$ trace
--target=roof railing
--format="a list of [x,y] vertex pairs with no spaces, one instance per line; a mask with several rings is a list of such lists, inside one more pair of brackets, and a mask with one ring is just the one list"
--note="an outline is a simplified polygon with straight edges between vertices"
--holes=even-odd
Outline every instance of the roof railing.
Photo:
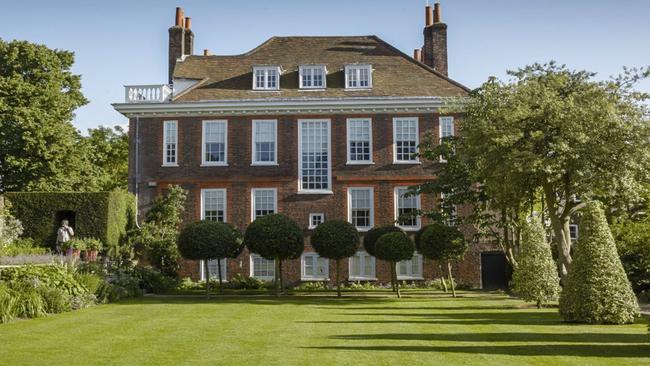
[[170,101],[172,94],[172,86],[165,84],[161,84],[157,85],[129,85],[125,86],[125,103],[160,103]]

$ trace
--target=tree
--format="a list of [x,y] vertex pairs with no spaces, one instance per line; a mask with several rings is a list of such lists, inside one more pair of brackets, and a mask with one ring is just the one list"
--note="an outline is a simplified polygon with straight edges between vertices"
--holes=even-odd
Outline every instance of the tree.
[[0,252],[7,246],[11,244],[22,235],[23,231],[22,223],[11,214],[10,209],[10,203],[1,197],[0,198]]
[[147,212],[143,223],[140,228],[131,233],[131,244],[145,250],[147,255],[151,261],[152,266],[158,269],[165,275],[171,277],[177,276],[179,254],[177,244],[177,240],[184,210],[184,205],[186,200],[187,192],[180,187],[171,185],[168,189],[165,195],[160,195],[153,200],[151,209]]
[[311,237],[311,245],[321,257],[335,260],[336,264],[337,297],[341,297],[340,280],[340,260],[346,258],[353,256],[356,252],[359,245],[359,235],[355,226],[344,220],[329,220],[317,226]]
[[278,295],[284,291],[284,287],[282,275],[282,260],[299,258],[304,249],[304,241],[302,231],[296,222],[286,216],[279,214],[270,214],[258,218],[249,225],[244,236],[244,242],[250,251],[270,260],[275,260],[276,267],[275,274],[276,291]]
[[363,241],[363,245],[366,252],[372,256],[376,256],[375,247],[376,242],[379,238],[385,234],[395,232],[402,232],[401,229],[393,225],[385,225],[383,226],[377,226],[372,228],[364,234]]
[[[414,238],[415,247],[420,249],[422,235],[426,230],[429,226],[430,225],[425,225],[418,230],[415,235]],[[447,284],[444,278],[444,271],[441,263],[438,263],[438,268],[440,271],[441,275],[440,279],[442,287],[445,293],[448,293],[448,289]]]
[[419,241],[417,249],[420,254],[427,258],[434,260],[443,262],[447,264],[448,275],[452,290],[453,297],[456,297],[455,286],[452,273],[451,261],[462,259],[468,248],[468,244],[463,235],[456,227],[449,226],[439,223],[435,223],[428,226],[422,234]]
[[513,275],[514,292],[526,301],[535,302],[540,309],[544,303],[556,300],[560,292],[558,271],[556,264],[552,257],[551,248],[546,239],[546,233],[539,218],[533,218],[523,229],[520,255],[517,260],[518,266]]
[[[573,71],[552,62],[544,65],[536,64],[508,73],[514,78],[507,83],[491,78],[462,101],[462,117],[458,123],[460,131],[456,153],[469,174],[472,196],[483,198],[476,201],[479,215],[487,214],[487,228],[502,219],[502,242],[505,248],[516,248],[521,237],[520,231],[524,210],[539,207],[551,221],[554,244],[558,247],[561,276],[565,277],[572,265],[569,220],[589,199],[597,198],[606,201],[609,206],[618,206],[637,199],[650,172],[650,130],[648,122],[648,107],[643,103],[650,95],[634,91],[634,87],[639,80],[650,76],[650,68],[641,70],[631,69],[611,81],[595,81],[595,74],[585,71]],[[442,170],[448,169],[443,163]]]
[[390,232],[383,235],[377,239],[374,249],[376,257],[389,262],[391,269],[391,283],[399,299],[400,297],[399,282],[397,281],[396,268],[397,262],[413,258],[414,248],[413,242],[404,232],[400,231],[398,232]]
[[128,186],[127,178],[128,176],[128,134],[119,126],[112,128],[100,126],[100,127],[88,130],[88,137],[83,139],[88,151],[89,158],[93,163],[94,189],[102,191],[111,191],[115,189],[121,189],[126,190]]
[[0,192],[11,191],[70,191],[77,190],[87,184],[86,172],[90,170],[92,166],[80,141],[79,133],[72,124],[73,111],[87,103],[81,92],[81,77],[70,72],[75,58],[72,52],[61,50],[53,50],[44,46],[21,41],[6,42],[0,39]]
[[182,230],[178,238],[178,248],[182,256],[187,259],[203,261],[206,274],[206,296],[209,297],[210,289],[210,275],[208,261],[212,259],[217,259],[218,265],[219,291],[222,292],[222,273],[220,260],[224,258],[235,258],[240,255],[244,248],[242,235],[240,231],[230,224],[220,222],[203,220],[191,223]]
[[580,236],[575,246],[573,268],[566,278],[566,283],[560,296],[559,309],[561,316],[567,321],[573,322],[621,324],[633,322],[639,311],[639,307],[618,255],[612,234],[607,224],[601,203],[593,201],[587,204],[581,219]]

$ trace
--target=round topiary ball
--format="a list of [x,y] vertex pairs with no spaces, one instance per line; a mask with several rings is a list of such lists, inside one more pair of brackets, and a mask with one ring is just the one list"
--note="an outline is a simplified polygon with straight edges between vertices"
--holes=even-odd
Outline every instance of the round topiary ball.
[[238,256],[243,250],[243,244],[242,235],[240,231],[230,224],[220,222],[203,220],[194,222],[186,226],[181,232],[177,241],[179,251],[184,258],[194,260],[198,260],[224,258],[233,258]]
[[430,225],[424,225],[426,226],[422,226],[416,233],[414,237],[414,241],[416,248],[419,248],[420,243],[422,235],[424,232]]
[[258,218],[249,225],[245,233],[244,240],[245,244],[251,252],[256,253],[267,259],[292,259],[299,258],[303,251],[304,247],[304,241],[302,231],[296,222],[284,215],[280,214],[270,214]]
[[405,233],[400,231],[401,232],[391,232],[383,235],[376,241],[374,249],[375,249],[375,256],[380,259],[393,262],[397,262],[411,259],[415,250],[413,242]]
[[318,225],[311,236],[311,245],[321,257],[332,259],[341,259],[353,256],[357,250],[360,242],[358,232],[355,226],[344,220],[330,220]]
[[364,234],[363,245],[367,253],[375,257],[375,246],[378,239],[385,234],[389,233],[402,232],[401,229],[393,225],[387,225],[383,226],[374,227]]
[[440,223],[435,223],[428,226],[421,234],[417,243],[417,249],[420,254],[427,258],[437,260],[446,261],[459,259],[463,256],[467,249],[468,245],[462,233],[457,228],[448,226]]

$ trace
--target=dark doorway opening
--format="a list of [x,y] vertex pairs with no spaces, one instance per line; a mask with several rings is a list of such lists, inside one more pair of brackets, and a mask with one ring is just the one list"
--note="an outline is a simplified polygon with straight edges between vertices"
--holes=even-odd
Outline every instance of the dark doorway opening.
[[63,210],[61,211],[57,211],[55,215],[55,226],[57,229],[61,227],[63,219],[68,221],[68,225],[74,229],[76,229],[76,212],[69,210]]
[[482,286],[483,290],[493,290],[500,289],[507,290],[512,274],[512,270],[510,264],[508,263],[504,253],[500,252],[483,252],[481,255],[481,264]]

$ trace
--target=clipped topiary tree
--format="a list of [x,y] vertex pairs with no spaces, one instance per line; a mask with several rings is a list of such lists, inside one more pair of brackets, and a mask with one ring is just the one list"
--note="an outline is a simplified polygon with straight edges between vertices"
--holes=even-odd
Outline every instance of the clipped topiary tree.
[[390,262],[391,272],[391,281],[398,298],[400,298],[399,284],[397,280],[396,269],[396,263],[400,261],[412,259],[414,251],[415,250],[413,242],[402,230],[397,232],[390,232],[383,235],[376,241],[374,248],[376,257],[383,260]]
[[275,274],[276,291],[278,295],[284,290],[282,275],[282,260],[299,258],[304,249],[304,240],[302,231],[296,222],[286,216],[279,214],[270,214],[258,218],[252,223],[248,227],[245,233],[244,240],[245,244],[251,252],[256,253],[265,258],[271,260],[275,260],[276,267]]
[[385,234],[389,233],[398,232],[402,232],[401,229],[393,225],[386,225],[374,227],[364,234],[363,243],[364,248],[366,252],[372,256],[376,256],[375,249],[375,245],[378,239]]
[[435,223],[428,226],[421,235],[419,240],[417,249],[420,254],[427,258],[446,263],[447,267],[449,281],[452,289],[452,296],[456,297],[455,287],[452,272],[451,261],[462,259],[468,248],[468,244],[463,235],[457,228],[445,225],[441,223]]
[[318,225],[311,236],[311,245],[321,257],[335,260],[336,272],[337,296],[341,297],[340,280],[340,260],[346,258],[353,256],[356,252],[359,245],[359,235],[355,226],[344,220],[331,220]]
[[602,208],[602,204],[598,202],[591,202],[586,205],[581,219],[580,236],[574,248],[574,259],[559,301],[559,310],[561,315],[566,321],[575,322],[617,324],[632,323],[639,312],[638,303],[624,270]]
[[[424,232],[430,225],[425,225],[418,230],[415,235],[414,238],[415,247],[419,250],[420,246],[420,242],[422,235]],[[439,261],[438,263],[438,267],[440,271],[441,275],[440,279],[441,283],[441,285],[445,293],[447,293],[448,289],[447,284],[444,277],[444,270],[442,265]]]
[[210,291],[210,277],[208,261],[214,259],[218,260],[219,291],[222,292],[222,276],[221,263],[220,259],[237,257],[243,250],[243,240],[241,232],[231,224],[213,221],[202,220],[194,222],[186,226],[181,232],[177,241],[178,249],[181,255],[186,259],[203,261],[206,275],[206,296],[209,297]]
[[546,239],[546,233],[539,218],[534,218],[530,223],[526,223],[522,230],[522,237],[520,249],[520,254],[517,259],[518,265],[513,274],[513,291],[525,301],[536,303],[537,307],[541,308],[544,303],[556,300],[560,294],[558,268],[552,257],[551,248]]

